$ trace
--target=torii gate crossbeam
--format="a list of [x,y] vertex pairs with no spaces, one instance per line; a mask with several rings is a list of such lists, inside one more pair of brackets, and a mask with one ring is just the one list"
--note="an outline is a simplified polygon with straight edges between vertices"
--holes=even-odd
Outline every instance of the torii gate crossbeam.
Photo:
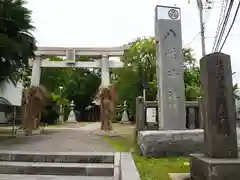
[[[120,57],[124,54],[124,50],[128,48],[125,46],[120,47],[100,48],[99,47],[83,48],[76,48],[54,47],[39,47],[35,53],[37,57],[33,60],[29,60],[29,64],[32,68],[31,86],[39,86],[40,83],[41,67],[46,67],[65,68],[69,67],[76,68],[101,68],[101,86],[108,86],[110,83],[109,68],[118,68],[123,67],[123,63],[115,61],[109,61],[109,57]],[[95,57],[97,56],[101,56],[101,60],[95,60],[94,62],[84,61],[75,61],[76,56],[91,56]],[[52,56],[66,56],[67,60],[61,61],[54,61],[42,60],[43,56],[47,57]]]

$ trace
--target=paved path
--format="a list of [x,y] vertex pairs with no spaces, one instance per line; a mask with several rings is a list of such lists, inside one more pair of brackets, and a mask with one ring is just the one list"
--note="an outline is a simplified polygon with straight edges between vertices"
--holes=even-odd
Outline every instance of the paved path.
[[79,124],[75,124],[75,126],[73,122],[73,124],[67,124],[61,127],[47,127],[44,129],[53,131],[56,130],[71,130],[75,131],[74,130],[78,131],[91,132],[99,129],[100,128],[100,124],[99,122],[95,122],[84,126],[79,126]]
[[12,140],[8,140],[4,142],[0,142],[0,150],[21,150],[25,151],[60,152],[70,151],[75,152],[112,152],[114,151],[104,140],[101,136],[95,135],[92,132],[100,128],[100,123],[93,123],[83,127],[75,128],[52,128],[54,129],[49,128],[46,130],[46,134],[37,135],[33,136],[25,137],[19,137]]

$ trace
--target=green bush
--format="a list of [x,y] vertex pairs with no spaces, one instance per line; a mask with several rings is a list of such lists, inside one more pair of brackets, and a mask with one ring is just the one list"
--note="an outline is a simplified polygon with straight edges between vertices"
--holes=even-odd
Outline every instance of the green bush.
[[53,106],[49,106],[45,107],[45,108],[42,115],[42,122],[50,125],[56,124],[60,114],[59,112],[60,111],[56,109],[56,105],[55,107]]
[[49,100],[49,101],[45,107],[44,108],[42,114],[41,122],[45,124],[54,125],[52,124],[57,124],[58,118],[59,120],[60,113],[59,98],[55,98],[57,97],[53,94],[52,95]]

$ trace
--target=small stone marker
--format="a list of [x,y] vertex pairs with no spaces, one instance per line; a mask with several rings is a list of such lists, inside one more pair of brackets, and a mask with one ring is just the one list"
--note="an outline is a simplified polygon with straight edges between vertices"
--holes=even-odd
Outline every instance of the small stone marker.
[[205,56],[200,61],[200,71],[202,88],[204,112],[203,111],[204,123],[204,154],[193,154],[190,162],[191,164],[191,180],[240,180],[240,160],[238,157],[236,128],[236,120],[235,105],[233,95],[232,73],[231,68],[230,56],[222,53],[214,53]]
[[147,123],[156,123],[156,108],[152,108],[151,106],[151,108],[147,107],[146,110],[146,119]]
[[161,6],[157,6],[155,10],[155,33],[157,43],[156,47],[157,57],[156,69],[157,73],[158,85],[158,93],[159,123],[159,129],[171,130],[178,129],[185,129],[186,119],[185,114],[185,94],[184,90],[183,69],[182,39],[181,24],[181,17],[180,8],[176,7]]
[[156,118],[157,118],[156,113],[156,108],[154,107],[145,107],[146,111],[146,125],[148,130],[155,130],[156,128],[156,123],[157,125]]
[[200,98],[198,99],[199,107],[199,125],[202,130],[204,127],[204,117],[203,119],[204,112],[203,114],[204,111],[202,98]]
[[195,119],[196,115],[195,117],[195,109],[193,108],[189,108],[188,113],[189,125],[189,129],[195,129],[196,128]]
[[139,131],[140,131],[144,130],[145,126],[145,113],[144,102],[144,98],[139,96],[139,97],[136,98],[136,122],[135,137],[137,137]]

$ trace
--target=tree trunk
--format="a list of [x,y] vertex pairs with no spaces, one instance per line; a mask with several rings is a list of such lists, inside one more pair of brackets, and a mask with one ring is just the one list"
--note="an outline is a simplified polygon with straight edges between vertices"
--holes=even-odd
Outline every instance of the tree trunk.
[[116,91],[115,87],[112,85],[111,84],[108,88],[100,87],[96,97],[97,100],[100,100],[100,114],[101,130],[107,131],[111,131],[113,130],[112,125],[112,119],[115,118],[115,108],[117,100]]
[[28,135],[32,135],[32,131],[39,128],[41,115],[42,111],[41,112],[42,107],[42,103],[40,99],[36,98],[34,93],[29,93],[31,92],[27,90],[24,94],[23,107],[22,112],[25,114],[22,114],[22,121],[23,129],[26,130],[26,134]]
[[111,114],[111,110],[110,105],[111,107],[111,101],[108,99],[103,99],[101,102],[101,130],[107,131],[111,131],[112,129]]

